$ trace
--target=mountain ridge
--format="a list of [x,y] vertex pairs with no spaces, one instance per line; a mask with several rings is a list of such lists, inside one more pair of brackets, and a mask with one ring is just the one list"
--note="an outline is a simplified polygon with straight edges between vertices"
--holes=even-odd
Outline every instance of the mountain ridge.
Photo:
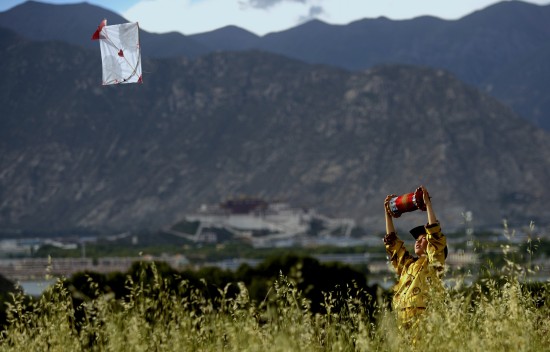
[[[550,130],[550,97],[545,93],[550,90],[550,76],[545,70],[540,69],[547,45],[550,40],[550,5],[538,5],[517,1],[503,1],[472,13],[457,20],[444,20],[428,16],[419,17],[408,20],[391,20],[386,18],[364,19],[344,25],[334,25],[321,22],[311,22],[283,31],[271,33],[260,37],[234,26],[229,26],[208,32],[186,36],[178,33],[154,34],[141,30],[143,56],[155,58],[184,57],[192,59],[217,51],[261,50],[275,53],[314,64],[325,64],[356,71],[387,63],[409,64],[444,69],[454,73],[458,78],[483,90],[511,107],[523,117],[543,128]],[[28,2],[0,14],[0,25],[9,28],[32,39],[36,39],[37,34],[91,48],[94,44],[87,39],[103,18],[113,19],[113,23],[126,20],[110,11],[89,5],[49,5],[36,2]],[[516,72],[510,74],[510,66],[526,74]],[[538,61],[535,66],[525,65],[521,63]],[[42,22],[44,16],[50,22]],[[509,87],[525,87],[516,90]]]

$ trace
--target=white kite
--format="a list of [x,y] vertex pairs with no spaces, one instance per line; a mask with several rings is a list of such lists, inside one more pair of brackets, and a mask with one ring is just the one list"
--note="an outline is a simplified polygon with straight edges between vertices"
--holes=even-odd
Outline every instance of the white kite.
[[102,59],[102,77],[103,85],[130,83],[142,83],[141,54],[139,39],[139,28],[138,23],[129,23],[107,26],[107,21],[105,18],[98,27],[96,31],[92,36],[92,40],[99,40]]

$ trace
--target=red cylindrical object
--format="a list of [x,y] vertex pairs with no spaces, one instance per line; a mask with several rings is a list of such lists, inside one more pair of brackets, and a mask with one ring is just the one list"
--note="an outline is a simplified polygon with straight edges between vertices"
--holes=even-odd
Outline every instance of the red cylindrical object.
[[400,196],[396,196],[389,199],[385,204],[386,211],[392,216],[396,218],[401,216],[402,213],[414,211],[418,209],[425,211],[426,209],[423,198],[423,193],[422,188],[418,187],[415,192],[405,194]]

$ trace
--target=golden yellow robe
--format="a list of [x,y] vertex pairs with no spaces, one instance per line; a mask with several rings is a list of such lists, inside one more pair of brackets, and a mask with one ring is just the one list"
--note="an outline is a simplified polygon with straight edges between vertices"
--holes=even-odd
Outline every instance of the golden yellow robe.
[[430,296],[434,289],[440,291],[443,287],[441,279],[444,270],[445,260],[444,250],[446,246],[446,238],[441,232],[439,223],[424,226],[427,233],[426,238],[428,242],[426,254],[420,257],[414,257],[405,249],[404,242],[394,233],[386,235],[384,239],[386,250],[395,269],[399,278],[398,283],[393,287],[394,293],[392,306],[398,313],[401,322],[406,322],[423,311],[427,307]]

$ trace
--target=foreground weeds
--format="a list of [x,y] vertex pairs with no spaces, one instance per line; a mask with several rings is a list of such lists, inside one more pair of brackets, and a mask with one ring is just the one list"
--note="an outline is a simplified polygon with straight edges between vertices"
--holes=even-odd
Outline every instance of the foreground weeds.
[[[110,295],[101,295],[77,305],[71,293],[60,281],[38,300],[29,302],[23,295],[15,295],[8,309],[9,323],[0,338],[0,350],[5,351],[198,351],[407,351],[411,350],[446,351],[545,351],[550,344],[550,318],[548,284],[538,285],[536,291],[528,290],[514,278],[487,279],[467,289],[449,289],[444,296],[427,311],[414,329],[402,330],[397,327],[395,316],[384,302],[379,302],[376,312],[367,311],[359,293],[350,289],[346,297],[334,297],[329,293],[325,294],[324,313],[311,313],[310,304],[286,277],[280,276],[262,302],[251,302],[245,284],[235,283],[238,294],[227,295],[229,287],[221,288],[217,299],[211,299],[185,281],[180,282],[176,293],[159,275],[154,275],[152,281],[128,279],[127,284],[130,293],[122,300]],[[90,289],[96,284],[90,280]]]

